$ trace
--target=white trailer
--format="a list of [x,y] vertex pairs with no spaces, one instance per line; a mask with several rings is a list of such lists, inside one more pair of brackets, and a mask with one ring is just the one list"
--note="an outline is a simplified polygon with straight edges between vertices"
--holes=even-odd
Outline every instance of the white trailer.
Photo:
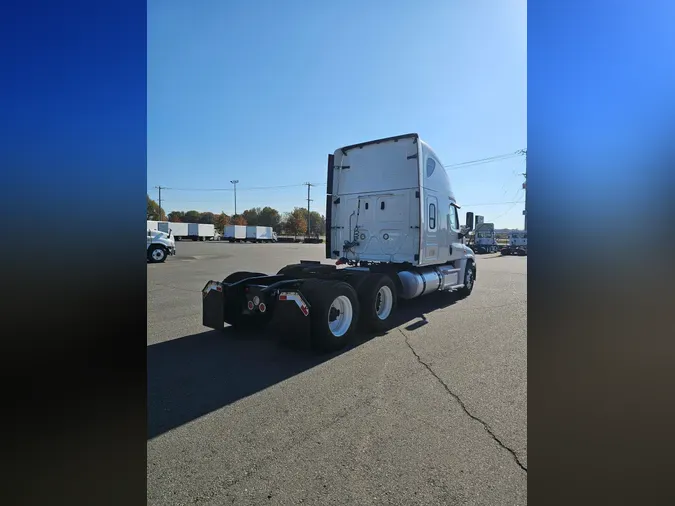
[[147,220],[147,229],[150,230],[158,230],[158,222],[153,220]]
[[247,236],[247,227],[242,225],[228,225],[224,227],[223,240],[227,240],[230,242],[241,242],[246,240]]
[[272,227],[262,226],[246,226],[246,240],[250,242],[276,242],[276,235],[273,231]]
[[212,224],[188,223],[188,237],[194,241],[214,240],[215,232],[215,226]]
[[171,235],[178,241],[184,240],[188,238],[188,223],[164,222],[158,222],[158,230],[167,233],[171,230]]
[[[328,156],[326,208],[326,258],[334,261],[331,265],[309,260],[285,266],[277,274],[269,275],[258,272],[234,272],[222,279],[208,281],[202,291],[202,323],[207,328],[224,329],[226,324],[240,328],[267,324],[293,339],[307,331],[313,344],[326,351],[344,348],[359,328],[382,333],[395,325],[398,299],[411,299],[433,293],[455,291],[461,298],[471,295],[476,279],[476,265],[474,252],[461,242],[473,225],[473,215],[464,227],[459,222],[457,202],[441,160],[417,134],[408,134],[344,147]],[[346,263],[345,269],[335,267]]]

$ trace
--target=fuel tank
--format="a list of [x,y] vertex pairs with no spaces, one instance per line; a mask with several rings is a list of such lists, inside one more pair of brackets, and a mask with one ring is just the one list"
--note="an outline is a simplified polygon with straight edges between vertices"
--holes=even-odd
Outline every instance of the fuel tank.
[[446,264],[441,266],[433,266],[397,272],[402,285],[403,286],[398,296],[404,299],[411,299],[425,295],[437,291],[449,290],[459,284],[459,274],[460,270]]

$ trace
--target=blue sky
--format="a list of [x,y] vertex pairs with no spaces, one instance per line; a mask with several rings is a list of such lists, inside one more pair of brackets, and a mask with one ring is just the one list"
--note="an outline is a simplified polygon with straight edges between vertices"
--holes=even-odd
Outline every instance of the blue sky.
[[[306,181],[321,184],[312,190],[317,210],[324,205],[326,154],[345,144],[417,131],[448,165],[509,153],[527,147],[527,95],[526,2],[471,2],[427,1],[417,5],[402,1],[346,2],[269,1],[247,2],[152,0],[148,1],[148,153],[147,182],[151,197],[157,199],[156,185],[174,188],[163,192],[163,207],[167,210],[194,210],[233,213],[233,199],[230,181],[238,178],[237,209],[268,205],[285,212],[306,204]],[[523,197],[524,157],[517,157],[448,171],[463,211],[472,211],[501,227],[522,227]],[[277,189],[245,190],[249,188],[295,185]]]

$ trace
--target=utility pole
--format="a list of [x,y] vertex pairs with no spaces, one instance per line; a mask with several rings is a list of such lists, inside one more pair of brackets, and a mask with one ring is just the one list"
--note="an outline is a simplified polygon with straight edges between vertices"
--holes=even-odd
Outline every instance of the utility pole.
[[231,182],[234,186],[234,216],[237,216],[237,209],[236,190],[236,186],[238,182],[239,184],[239,180],[231,180]]
[[159,220],[157,221],[163,221],[162,200],[162,195],[161,193],[162,189],[166,189],[166,187],[158,186],[154,188],[158,189],[159,197],[158,196],[159,216]]
[[311,220],[310,209],[310,203],[312,200],[310,197],[310,190],[312,186],[315,186],[309,182],[306,182],[305,185],[307,185],[307,209],[308,213],[307,226],[307,236],[309,239],[310,235],[310,224]]

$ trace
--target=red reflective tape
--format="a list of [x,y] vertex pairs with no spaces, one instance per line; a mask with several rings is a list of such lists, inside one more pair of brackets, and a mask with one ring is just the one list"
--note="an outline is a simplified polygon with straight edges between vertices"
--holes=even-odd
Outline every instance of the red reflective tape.
[[280,295],[279,297],[279,301],[280,300],[284,301],[287,300],[287,296],[285,295]]

